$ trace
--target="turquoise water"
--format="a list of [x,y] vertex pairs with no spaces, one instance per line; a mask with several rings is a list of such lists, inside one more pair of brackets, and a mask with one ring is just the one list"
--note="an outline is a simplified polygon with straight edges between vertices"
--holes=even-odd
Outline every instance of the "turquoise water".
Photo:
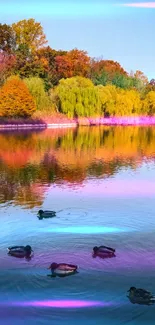
[[[27,324],[63,324],[67,325],[74,324],[89,325],[154,324],[154,318],[155,306],[132,305],[127,297],[127,290],[132,286],[144,288],[155,293],[155,261],[154,257],[155,237],[155,218],[154,214],[155,198],[155,133],[154,128],[123,127],[115,128],[102,128],[84,128],[77,130],[48,130],[40,132],[22,133],[4,133],[0,135],[0,207],[1,215],[0,258],[0,324],[18,325]],[[63,262],[75,264],[79,266],[77,274],[63,278],[51,278],[48,266],[53,262]],[[29,244],[33,247],[34,255],[31,260],[13,258],[7,255],[7,247],[13,245],[25,245]],[[92,247],[106,244],[116,249],[116,257],[104,260],[97,257],[92,258]],[[39,220],[36,213],[41,208],[57,211],[56,218]]]

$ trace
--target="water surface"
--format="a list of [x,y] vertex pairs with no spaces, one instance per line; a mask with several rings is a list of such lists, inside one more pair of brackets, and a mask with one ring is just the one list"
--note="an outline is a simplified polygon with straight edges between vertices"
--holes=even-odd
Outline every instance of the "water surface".
[[[155,127],[132,127],[85,127],[77,129],[60,129],[29,132],[0,132],[0,209],[1,213],[0,260],[0,325],[42,324],[66,325],[79,324],[97,325],[144,324],[154,325],[155,317],[155,306],[143,306],[131,304],[125,294],[130,286],[142,287],[155,293],[155,261],[154,257],[155,237],[155,218],[154,214],[155,186]],[[47,268],[53,262],[76,263],[79,267],[79,273],[65,278],[50,278]],[[17,244],[22,245],[30,244],[34,250],[34,256],[31,260],[19,259],[7,256],[6,247]],[[92,257],[92,247],[103,244],[116,248],[116,257],[104,260]],[[38,220],[36,212],[40,209],[49,209],[57,211],[57,218]]]

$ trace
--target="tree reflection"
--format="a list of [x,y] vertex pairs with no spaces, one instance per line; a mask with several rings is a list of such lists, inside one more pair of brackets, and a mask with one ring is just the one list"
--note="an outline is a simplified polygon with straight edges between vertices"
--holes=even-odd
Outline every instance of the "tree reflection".
[[72,186],[76,185],[81,186],[86,178],[93,177],[107,178],[118,172],[122,168],[127,167],[135,169],[141,164],[144,158],[151,159],[155,158],[155,129],[152,127],[115,127],[101,126],[99,127],[86,127],[74,129],[60,129],[29,132],[4,132],[0,134],[0,202],[3,203],[14,200],[15,204],[32,207],[37,205],[41,205],[43,200],[46,189],[52,184],[66,184]]

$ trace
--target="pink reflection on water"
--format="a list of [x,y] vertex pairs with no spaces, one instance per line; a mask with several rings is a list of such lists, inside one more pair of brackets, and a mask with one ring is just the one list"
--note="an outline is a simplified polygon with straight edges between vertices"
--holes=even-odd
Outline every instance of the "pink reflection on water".
[[111,179],[106,182],[101,182],[99,188],[95,187],[95,191],[94,188],[93,183],[92,181],[85,184],[85,187],[82,189],[83,193],[89,194],[95,196],[104,196],[108,197],[117,196],[124,197],[129,196],[133,197],[150,196],[154,196],[155,194],[155,184],[154,180],[133,180],[135,179],[129,180],[123,180]]
[[[122,179],[112,178],[104,180],[105,179],[101,179],[97,181],[93,179],[89,180],[89,179],[85,181],[84,185],[81,188],[81,184],[77,189],[76,187],[76,192],[81,195],[91,196],[99,198],[100,197],[135,197],[150,197],[155,196],[155,186],[154,175],[151,180],[141,179]],[[72,194],[69,189],[67,183],[67,186],[62,186],[62,188],[58,187],[53,188],[52,185],[49,191],[49,195],[59,195],[61,190],[62,191],[64,192],[64,187],[65,189],[65,195],[70,195],[71,198]]]
[[58,308],[78,308],[91,307],[100,306],[104,307],[111,306],[111,303],[105,302],[94,301],[76,300],[47,300],[43,301],[38,301],[20,302],[15,305],[25,306],[23,307],[31,306],[35,307]]

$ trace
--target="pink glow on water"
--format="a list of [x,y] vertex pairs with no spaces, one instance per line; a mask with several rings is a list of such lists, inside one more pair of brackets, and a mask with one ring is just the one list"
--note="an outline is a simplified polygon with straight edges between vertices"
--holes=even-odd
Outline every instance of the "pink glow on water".
[[144,8],[155,8],[155,2],[143,2],[139,3],[131,3],[123,4],[123,6],[129,7]]
[[[110,178],[112,179],[97,181],[100,182],[99,186],[97,187],[95,182],[91,178],[91,182],[89,182],[89,180],[85,182],[84,186],[79,188],[79,192],[83,195],[97,197],[97,198],[102,197],[134,197],[151,197],[155,196],[155,185],[154,178],[151,180],[140,179],[136,180],[137,179],[125,180],[119,180],[115,178]],[[60,192],[60,188],[55,188],[53,192],[53,187],[51,187],[52,193],[52,195],[54,191],[56,195],[58,193]],[[69,191],[66,186],[65,190],[66,192]],[[62,186],[62,191],[64,191],[64,189]],[[78,188],[77,191],[78,193]]]
[[101,307],[107,306],[111,306],[111,303],[105,302],[94,301],[76,300],[47,300],[43,301],[37,301],[21,302],[15,305],[19,305],[25,307],[30,306],[37,307],[56,308],[83,308],[88,307],[103,306]]
[[83,193],[84,192],[94,195],[92,196],[97,196],[99,195],[104,197],[104,196],[108,197],[115,196],[123,197],[130,196],[134,197],[139,196],[139,197],[144,196],[154,196],[155,194],[155,185],[154,181],[144,180],[122,180],[113,179],[106,182],[102,182],[104,183],[100,184],[99,191],[95,188],[95,192],[93,186],[90,185],[92,184],[87,183],[83,189]]

